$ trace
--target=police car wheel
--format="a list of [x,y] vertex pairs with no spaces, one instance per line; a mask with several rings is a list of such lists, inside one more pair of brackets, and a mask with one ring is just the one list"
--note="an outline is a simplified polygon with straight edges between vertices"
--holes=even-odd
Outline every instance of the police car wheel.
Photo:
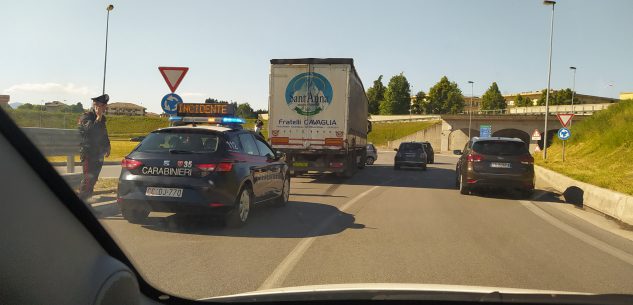
[[289,200],[290,186],[290,178],[285,178],[282,190],[282,194],[278,197],[275,203],[277,203],[274,205],[281,207],[281,206],[285,206]]
[[250,186],[246,185],[242,189],[237,197],[236,202],[235,208],[227,215],[226,222],[227,227],[241,227],[247,222],[253,200],[253,194]]
[[135,209],[123,208],[121,209],[122,215],[128,222],[133,223],[140,223],[144,221],[147,217],[149,214],[149,210],[145,209]]

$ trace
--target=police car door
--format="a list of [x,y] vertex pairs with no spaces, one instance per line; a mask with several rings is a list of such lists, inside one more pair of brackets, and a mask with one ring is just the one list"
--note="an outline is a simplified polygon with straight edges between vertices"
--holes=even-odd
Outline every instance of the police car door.
[[265,178],[267,169],[266,157],[261,157],[254,138],[250,133],[244,133],[239,134],[239,138],[243,151],[248,156],[247,160],[253,180],[253,191],[256,198],[258,200],[266,199],[268,195],[268,182]]
[[255,139],[261,156],[265,157],[267,164],[266,177],[269,196],[278,196],[282,193],[283,183],[282,168],[283,164],[276,157],[272,150],[265,141],[261,138],[256,136]]

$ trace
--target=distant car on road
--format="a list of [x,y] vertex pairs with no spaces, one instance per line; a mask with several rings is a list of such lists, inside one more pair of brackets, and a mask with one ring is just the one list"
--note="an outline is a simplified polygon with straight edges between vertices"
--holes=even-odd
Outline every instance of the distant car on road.
[[367,154],[366,159],[366,164],[368,165],[372,165],[377,159],[377,150],[375,146],[371,143],[368,143],[366,147]]
[[290,189],[290,177],[288,167],[282,154],[274,152],[264,139],[250,131],[237,128],[194,125],[163,128],[150,133],[122,162],[122,169],[118,184],[117,199],[124,218],[133,223],[143,221],[151,211],[198,214],[206,214],[225,217],[227,225],[236,227],[244,224],[248,219],[252,205],[270,201],[282,207],[288,201]]
[[420,142],[404,142],[400,144],[399,148],[393,150],[397,151],[396,155],[394,159],[394,169],[397,170],[403,167],[414,167],[421,168],[426,171],[427,167],[427,155],[424,148],[424,144]]
[[461,194],[469,194],[474,188],[502,188],[512,190],[518,190],[524,197],[529,197],[534,189],[534,159],[529,153],[527,145],[522,140],[515,138],[492,137],[490,138],[474,138],[466,144],[463,151],[454,151],[456,155],[461,155],[456,165],[456,185],[459,189]]
[[130,141],[135,142],[140,142],[144,140],[146,136],[137,136],[139,137],[134,137],[130,139]]
[[434,151],[432,146],[430,142],[425,141],[421,143],[425,146],[425,151],[427,155],[427,163],[429,164],[433,164],[434,162]]

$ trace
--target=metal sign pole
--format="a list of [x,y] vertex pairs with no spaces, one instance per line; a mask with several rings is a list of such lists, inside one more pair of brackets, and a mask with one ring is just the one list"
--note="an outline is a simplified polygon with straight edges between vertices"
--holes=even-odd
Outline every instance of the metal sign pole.
[[562,146],[562,159],[564,163],[565,160],[565,145],[566,141],[563,141]]

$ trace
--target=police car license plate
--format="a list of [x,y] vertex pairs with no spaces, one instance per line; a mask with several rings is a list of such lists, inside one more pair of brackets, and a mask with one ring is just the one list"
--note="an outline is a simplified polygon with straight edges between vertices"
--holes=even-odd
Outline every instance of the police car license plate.
[[152,187],[147,187],[146,192],[146,196],[168,197],[182,198],[183,189],[179,188],[172,188]]
[[293,165],[295,167],[308,167],[308,162],[294,162]]
[[511,168],[511,164],[509,163],[492,162],[490,165],[490,167],[495,168]]

